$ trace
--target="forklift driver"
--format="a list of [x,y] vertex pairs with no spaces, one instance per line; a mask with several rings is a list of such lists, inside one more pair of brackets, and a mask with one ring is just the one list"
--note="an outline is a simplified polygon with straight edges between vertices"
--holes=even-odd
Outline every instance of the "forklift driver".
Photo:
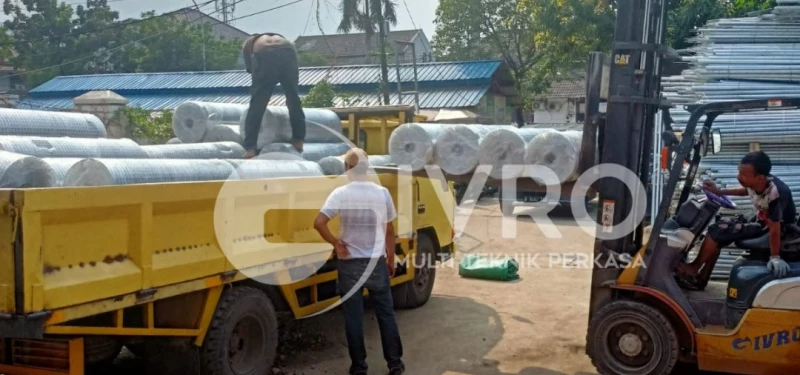
[[[769,156],[762,151],[747,153],[739,163],[738,180],[743,187],[726,189],[719,189],[713,181],[704,181],[704,189],[718,195],[739,196],[750,196],[758,214],[756,220],[749,222],[741,218],[721,220],[710,226],[698,256],[692,263],[680,263],[677,269],[678,279],[685,289],[700,289],[710,277],[713,268],[720,254],[721,249],[737,241],[761,237],[768,231],[771,254],[767,267],[776,278],[783,278],[789,271],[789,266],[780,256],[781,238],[787,226],[795,223],[797,214],[791,191],[784,182],[770,174],[772,165]],[[704,266],[703,270],[701,276],[700,269]]]

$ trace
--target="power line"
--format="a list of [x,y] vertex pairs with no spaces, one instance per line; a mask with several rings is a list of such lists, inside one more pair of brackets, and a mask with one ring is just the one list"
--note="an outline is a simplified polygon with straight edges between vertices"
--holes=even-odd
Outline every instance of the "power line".
[[265,13],[286,7],[300,2],[305,1],[306,0],[295,0],[295,1],[271,8],[261,11],[253,13],[243,16],[234,18],[229,21],[234,21],[242,19],[261,14]]

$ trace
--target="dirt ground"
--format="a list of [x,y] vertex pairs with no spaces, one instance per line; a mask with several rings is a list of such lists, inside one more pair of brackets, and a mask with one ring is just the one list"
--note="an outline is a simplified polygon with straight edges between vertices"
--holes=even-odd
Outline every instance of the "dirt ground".
[[[458,241],[459,251],[456,260],[438,268],[433,298],[424,306],[414,310],[398,311],[397,315],[402,337],[407,374],[418,375],[587,375],[596,373],[588,358],[584,353],[591,270],[572,267],[577,254],[584,254],[587,267],[592,253],[592,238],[576,225],[569,210],[558,209],[549,215],[562,238],[548,238],[530,217],[517,217],[517,238],[503,238],[503,219],[499,209],[496,198],[486,198],[476,205],[463,236]],[[341,311],[334,311],[325,315],[297,322],[296,329],[306,332],[322,332],[327,342],[322,349],[303,351],[283,360],[281,370],[289,374],[345,374],[349,365]],[[520,261],[520,279],[512,282],[496,282],[461,278],[458,274],[458,261],[466,253],[506,254]],[[377,374],[386,373],[386,367],[382,357],[379,331],[373,314],[368,311],[365,329],[370,369]],[[541,216],[545,210],[517,207],[516,214],[531,213]]]

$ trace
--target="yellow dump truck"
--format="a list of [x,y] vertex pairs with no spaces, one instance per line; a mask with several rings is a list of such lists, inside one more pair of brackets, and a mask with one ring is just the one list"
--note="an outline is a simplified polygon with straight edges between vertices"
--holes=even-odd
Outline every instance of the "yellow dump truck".
[[[276,315],[282,310],[299,319],[327,311],[339,301],[334,282],[337,276],[330,246],[313,230],[313,219],[332,189],[348,182],[343,176],[151,184],[97,187],[0,190],[0,374],[81,374],[90,366],[101,365],[115,358],[124,345],[137,355],[156,358],[169,352],[166,359],[183,370],[198,365],[208,374],[262,374],[271,370],[278,342]],[[399,213],[396,221],[398,272],[392,281],[396,308],[416,308],[428,301],[435,278],[435,268],[421,258],[448,259],[454,251],[452,219],[455,207],[451,184],[424,177],[405,176],[393,168],[376,169],[375,178],[391,192]]]

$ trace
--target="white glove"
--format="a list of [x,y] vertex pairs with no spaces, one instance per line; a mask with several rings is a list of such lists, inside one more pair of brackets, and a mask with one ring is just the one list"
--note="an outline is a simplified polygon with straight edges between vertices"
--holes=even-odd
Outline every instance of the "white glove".
[[768,270],[777,278],[782,278],[786,276],[790,272],[790,268],[787,262],[786,262],[778,256],[772,256],[769,261],[767,265]]

